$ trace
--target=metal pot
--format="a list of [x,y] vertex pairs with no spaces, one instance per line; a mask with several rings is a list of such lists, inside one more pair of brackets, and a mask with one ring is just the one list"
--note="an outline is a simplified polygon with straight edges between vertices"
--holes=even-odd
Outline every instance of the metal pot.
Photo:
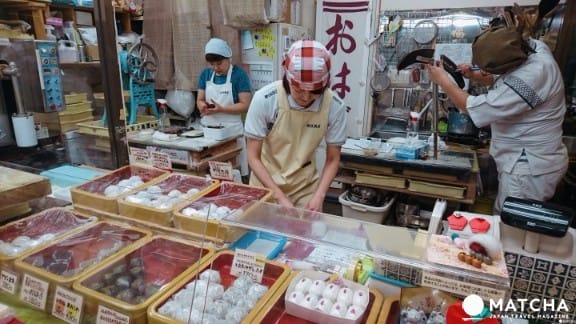
[[449,107],[448,122],[448,130],[447,128],[448,135],[456,135],[463,136],[474,137],[478,136],[479,130],[474,124],[471,119],[469,115],[464,113],[459,112],[457,108]]

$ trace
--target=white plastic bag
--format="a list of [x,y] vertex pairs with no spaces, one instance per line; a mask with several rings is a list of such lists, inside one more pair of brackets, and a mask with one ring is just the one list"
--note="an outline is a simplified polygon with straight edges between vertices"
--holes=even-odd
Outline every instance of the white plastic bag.
[[183,117],[187,118],[191,115],[194,110],[195,104],[195,98],[193,93],[189,91],[181,90],[169,90],[167,93],[165,98],[169,107],[175,112]]

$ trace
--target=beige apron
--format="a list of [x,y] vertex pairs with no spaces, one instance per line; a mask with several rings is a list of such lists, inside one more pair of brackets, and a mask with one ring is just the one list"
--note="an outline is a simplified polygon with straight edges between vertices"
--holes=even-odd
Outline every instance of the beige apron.
[[[318,112],[307,112],[290,109],[288,102],[288,97],[281,82],[277,82],[278,100],[279,109],[277,118],[271,131],[264,141],[261,155],[262,161],[275,182],[294,204],[297,207],[304,208],[309,201],[316,188],[319,177],[316,167],[315,152],[325,135],[328,125],[328,113],[332,95],[328,89],[324,92],[322,106]],[[250,185],[263,186],[253,173],[250,179]]]
[[[234,104],[233,93],[233,89],[231,81],[231,77],[233,66],[230,65],[227,75],[226,83],[222,84],[214,84],[215,73],[213,73],[211,79],[206,82],[205,97],[206,102],[210,103],[213,100],[223,106],[231,105]],[[204,125],[209,125],[214,126],[225,125],[232,128],[234,134],[243,135],[244,127],[241,116],[240,114],[233,114],[220,113],[216,114],[203,116],[200,122]],[[241,175],[248,175],[249,171],[246,150],[246,139],[242,136],[237,139],[237,145],[242,148],[242,149],[239,155],[239,161],[241,169]]]

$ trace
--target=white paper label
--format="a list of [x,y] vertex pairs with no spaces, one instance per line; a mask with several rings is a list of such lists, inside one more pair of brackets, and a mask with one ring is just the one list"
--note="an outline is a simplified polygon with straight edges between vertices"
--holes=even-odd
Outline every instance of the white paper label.
[[49,283],[45,281],[39,279],[28,274],[24,274],[22,282],[22,287],[20,293],[20,300],[37,308],[44,310],[46,306],[48,287],[49,289]]
[[1,290],[10,294],[13,295],[16,293],[16,284],[18,280],[18,275],[14,273],[4,270],[2,270],[0,276],[0,288]]
[[246,275],[256,282],[261,283],[263,275],[265,264],[264,257],[260,255],[247,250],[241,249],[236,249],[234,258],[232,263],[231,274],[237,276]]
[[83,297],[80,295],[58,286],[55,292],[52,313],[53,316],[62,320],[68,323],[75,324],[80,323],[83,301]]
[[130,154],[129,156],[130,164],[135,164],[146,165],[148,166],[152,164],[150,160],[150,156],[147,150],[139,148],[131,147],[129,148]]
[[98,309],[96,321],[96,324],[130,324],[130,317],[127,315],[116,311],[104,306],[100,305],[99,304]]
[[153,151],[155,152],[151,152],[151,155],[152,165],[157,168],[165,170],[172,170],[172,165],[170,155],[166,153]]
[[232,181],[234,178],[232,170],[232,165],[230,162],[210,161],[209,162],[210,174],[212,178]]
[[456,279],[452,279],[423,271],[422,276],[421,286],[425,286],[440,289],[440,290],[464,296],[475,294],[486,300],[492,299],[495,300],[504,299],[506,295],[506,290],[493,288],[470,283],[460,281]]

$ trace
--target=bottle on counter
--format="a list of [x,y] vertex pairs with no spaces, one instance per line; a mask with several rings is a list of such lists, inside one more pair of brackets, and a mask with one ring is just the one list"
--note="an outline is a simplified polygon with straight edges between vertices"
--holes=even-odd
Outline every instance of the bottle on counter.
[[406,141],[408,145],[412,145],[416,144],[419,139],[419,123],[420,115],[418,112],[412,111],[409,113],[408,127],[406,135]]

